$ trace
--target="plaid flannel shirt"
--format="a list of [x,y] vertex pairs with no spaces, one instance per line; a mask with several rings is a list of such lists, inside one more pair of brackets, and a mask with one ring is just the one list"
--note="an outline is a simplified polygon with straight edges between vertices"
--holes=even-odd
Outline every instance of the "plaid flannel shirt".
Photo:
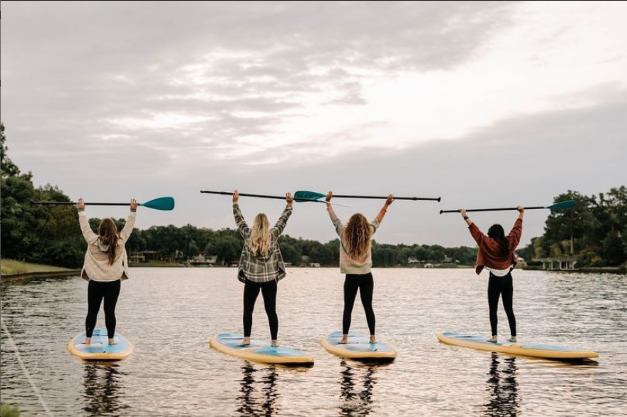
[[247,280],[260,283],[283,279],[286,274],[285,266],[278,242],[278,238],[283,231],[292,212],[292,207],[287,206],[274,227],[270,230],[271,238],[271,244],[269,256],[264,256],[253,253],[249,245],[249,239],[251,232],[241,212],[238,204],[233,204],[233,213],[238,230],[244,240],[244,244],[238,267],[238,277],[239,281],[244,282]]

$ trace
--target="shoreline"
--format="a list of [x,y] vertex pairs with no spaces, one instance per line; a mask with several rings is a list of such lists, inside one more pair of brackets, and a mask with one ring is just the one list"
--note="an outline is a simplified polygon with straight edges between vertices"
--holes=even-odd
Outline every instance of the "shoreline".
[[0,277],[0,282],[10,282],[33,279],[36,278],[50,277],[57,278],[72,276],[77,276],[81,274],[81,269],[74,269],[76,270],[52,271],[46,271],[30,272],[15,274],[5,274]]

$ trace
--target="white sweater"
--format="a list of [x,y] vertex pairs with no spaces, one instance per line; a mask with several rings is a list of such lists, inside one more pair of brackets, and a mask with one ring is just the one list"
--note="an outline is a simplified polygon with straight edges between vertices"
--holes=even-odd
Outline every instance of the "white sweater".
[[136,212],[131,212],[128,217],[125,226],[119,235],[115,252],[115,259],[112,265],[109,264],[108,253],[101,250],[98,245],[99,236],[93,232],[89,224],[88,217],[84,211],[79,211],[79,220],[82,233],[88,245],[82,270],[81,277],[86,280],[103,281],[115,281],[119,279],[128,279],[129,274],[127,254],[125,245],[133,230],[136,218]]

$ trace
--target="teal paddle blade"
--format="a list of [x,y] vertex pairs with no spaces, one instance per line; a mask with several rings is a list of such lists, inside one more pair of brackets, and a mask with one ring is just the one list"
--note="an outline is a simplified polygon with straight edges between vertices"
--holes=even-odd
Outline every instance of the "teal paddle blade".
[[310,201],[317,200],[326,196],[325,194],[309,191],[296,191],[294,194],[294,200],[298,202],[301,201]]
[[546,207],[547,208],[551,210],[560,210],[567,209],[571,208],[575,206],[575,201],[573,200],[567,200],[569,201],[565,201],[554,204],[550,206]]
[[173,210],[175,206],[175,200],[171,197],[163,197],[161,198],[157,198],[141,204],[142,207],[145,207],[158,210],[167,211]]

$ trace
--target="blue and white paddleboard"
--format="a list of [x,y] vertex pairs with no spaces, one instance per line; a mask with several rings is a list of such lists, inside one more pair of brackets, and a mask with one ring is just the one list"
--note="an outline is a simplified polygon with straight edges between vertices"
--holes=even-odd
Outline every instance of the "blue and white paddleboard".
[[599,354],[597,352],[582,350],[564,346],[532,343],[506,342],[488,342],[485,337],[479,337],[461,333],[449,332],[438,333],[438,340],[446,344],[472,348],[487,351],[504,353],[509,354],[551,359],[577,359],[598,358]]
[[114,339],[118,343],[113,345],[109,345],[107,333],[106,329],[94,329],[92,336],[91,345],[82,344],[86,336],[85,332],[78,335],[69,341],[68,346],[70,353],[85,360],[123,360],[134,352],[134,345],[120,334],[116,333]]
[[345,344],[339,344],[342,336],[342,332],[334,332],[321,339],[322,346],[329,352],[338,356],[351,359],[370,360],[383,360],[390,361],[395,359],[397,355],[397,351],[393,345],[379,341],[376,343],[370,343],[369,336],[353,333],[348,333],[348,342]]
[[249,360],[263,363],[274,364],[309,366],[313,366],[314,362],[313,357],[307,355],[306,353],[299,350],[283,346],[276,347],[272,347],[270,343],[252,339],[250,345],[246,346],[239,346],[243,341],[244,336],[242,334],[230,333],[222,333],[212,337],[210,341],[210,346],[215,349],[223,353]]

